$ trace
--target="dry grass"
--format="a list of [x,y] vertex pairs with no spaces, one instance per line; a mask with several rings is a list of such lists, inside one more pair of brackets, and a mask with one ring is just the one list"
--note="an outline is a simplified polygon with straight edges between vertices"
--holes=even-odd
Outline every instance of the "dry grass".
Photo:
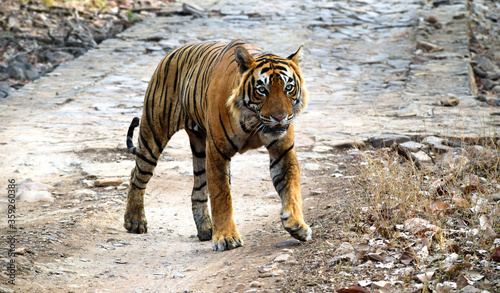
[[[352,159],[344,171],[344,179],[329,178],[328,170],[324,171],[323,185],[343,186],[340,192],[325,194],[319,203],[330,206],[313,217],[316,239],[309,247],[304,247],[298,252],[305,261],[298,264],[297,268],[289,267],[291,271],[288,281],[293,285],[285,291],[298,292],[327,292],[362,285],[365,290],[376,290],[383,292],[451,292],[468,285],[491,292],[500,292],[500,266],[491,258],[500,244],[500,229],[499,208],[497,198],[500,187],[499,183],[500,153],[495,145],[469,146],[462,142],[463,147],[451,149],[443,154],[427,151],[432,158],[422,163],[420,170],[414,163],[402,157],[392,148],[373,150],[358,150],[359,155]],[[432,276],[422,276],[427,272],[431,272]],[[346,157],[339,153],[336,158]]]

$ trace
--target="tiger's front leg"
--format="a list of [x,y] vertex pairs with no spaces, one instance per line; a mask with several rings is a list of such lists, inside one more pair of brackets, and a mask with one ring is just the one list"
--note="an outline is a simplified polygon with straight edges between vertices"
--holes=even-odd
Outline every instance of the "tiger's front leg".
[[216,146],[213,140],[208,144],[207,163],[207,182],[210,199],[212,216],[213,230],[212,238],[213,250],[217,251],[228,250],[243,246],[244,243],[238,231],[234,221],[233,212],[232,201],[229,182],[229,165],[230,161],[229,157],[222,152],[221,149]]
[[284,228],[295,238],[301,241],[307,241],[311,239],[312,233],[311,228],[304,222],[302,208],[302,202],[300,186],[300,170],[294,146],[293,140],[289,141],[285,140],[274,144],[268,148],[270,156],[270,170],[273,183],[282,201],[282,209],[280,215]]

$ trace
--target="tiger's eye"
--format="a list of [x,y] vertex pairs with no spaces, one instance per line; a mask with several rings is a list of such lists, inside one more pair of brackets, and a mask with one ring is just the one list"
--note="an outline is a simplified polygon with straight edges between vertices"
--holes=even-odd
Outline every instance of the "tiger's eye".
[[288,84],[285,88],[285,89],[287,92],[291,92],[294,88],[295,87],[291,84]]
[[257,93],[261,95],[266,95],[267,91],[265,88],[266,87],[258,87],[257,89]]

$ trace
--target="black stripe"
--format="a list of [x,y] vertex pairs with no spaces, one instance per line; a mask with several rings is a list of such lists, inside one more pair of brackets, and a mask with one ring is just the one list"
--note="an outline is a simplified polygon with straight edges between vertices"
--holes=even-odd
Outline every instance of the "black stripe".
[[[278,190],[279,185],[286,181],[286,176],[291,167],[291,165],[289,165],[285,171],[278,174],[274,177],[272,178],[273,184],[277,190],[279,195],[280,193],[281,195],[281,190],[282,192],[285,187],[286,189],[286,183]],[[279,178],[278,177],[279,175],[283,175]]]
[[149,146],[147,142],[142,135],[139,135],[139,139],[142,147],[143,145],[147,150],[150,156],[156,161],[159,159],[153,154],[153,152]]
[[272,69],[269,67],[267,67],[260,70],[262,71],[259,73],[263,74]]
[[285,67],[279,66],[275,66],[275,68],[276,70],[287,71],[287,68]]
[[203,189],[207,184],[206,180],[204,183],[203,183],[198,187],[193,187],[193,191],[199,191]]
[[208,198],[206,199],[201,200],[199,199],[193,199],[190,201],[195,202],[204,203],[208,202]]
[[143,190],[147,188],[143,188],[136,185],[134,181],[132,184],[132,185],[138,189],[141,190]]
[[194,172],[194,176],[200,176],[206,173],[206,170],[205,169],[198,171],[194,171],[193,174]]
[[281,195],[283,191],[286,187],[286,184],[284,185],[278,190],[277,191],[279,196],[281,197]]
[[244,122],[240,122],[240,126],[244,132],[249,133],[252,131],[250,130],[246,127]]
[[192,149],[192,154],[197,158],[201,159],[206,158],[206,153],[205,151],[197,152],[196,150]]
[[150,180],[143,180],[138,177],[135,178],[135,179],[144,185],[147,185],[149,181]]
[[277,165],[283,158],[286,154],[294,148],[294,144],[292,144],[291,147],[284,151],[279,158],[275,160],[275,161],[271,163],[270,167],[271,169]]
[[144,171],[142,169],[141,170],[137,164],[136,165],[136,170],[142,175],[146,175],[153,176],[153,173],[152,172]]
[[157,166],[157,162],[154,162],[145,157],[141,154],[140,153],[136,153],[136,157],[140,158],[140,159],[149,164],[155,166]]
[[274,144],[278,142],[277,138],[276,140],[274,140],[268,145],[265,147],[268,149],[274,145]]
[[216,144],[215,140],[211,131],[210,131],[212,142],[214,146],[220,155],[225,159],[230,161],[231,159],[218,148]]
[[226,138],[232,146],[236,153],[237,151],[238,153],[238,148],[231,139],[228,134],[222,120],[221,114],[219,111],[219,119],[223,130],[226,137]]

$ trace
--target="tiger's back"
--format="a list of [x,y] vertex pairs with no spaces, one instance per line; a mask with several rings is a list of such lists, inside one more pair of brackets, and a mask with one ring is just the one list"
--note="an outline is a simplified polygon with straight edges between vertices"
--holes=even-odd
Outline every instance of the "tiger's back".
[[[124,225],[127,230],[137,233],[147,233],[147,223],[144,210],[144,193],[162,151],[174,133],[184,128],[188,134],[193,155],[194,185],[191,198],[193,213],[200,240],[212,240],[215,250],[230,249],[244,244],[234,223],[229,183],[229,162],[234,154],[264,145],[268,149],[271,160],[270,166],[274,184],[283,202],[281,217],[286,230],[300,240],[310,240],[311,230],[303,221],[300,191],[300,176],[295,152],[292,120],[306,105],[306,94],[298,64],[298,52],[286,58],[267,53],[240,40],[236,40],[228,44],[220,42],[188,45],[172,52],[160,62],[149,84],[145,98],[137,149],[132,144],[133,129],[139,124],[136,118],[131,125],[127,138],[127,146],[136,156],[136,165],[132,172]],[[212,220],[208,211],[208,195],[210,195]]]

